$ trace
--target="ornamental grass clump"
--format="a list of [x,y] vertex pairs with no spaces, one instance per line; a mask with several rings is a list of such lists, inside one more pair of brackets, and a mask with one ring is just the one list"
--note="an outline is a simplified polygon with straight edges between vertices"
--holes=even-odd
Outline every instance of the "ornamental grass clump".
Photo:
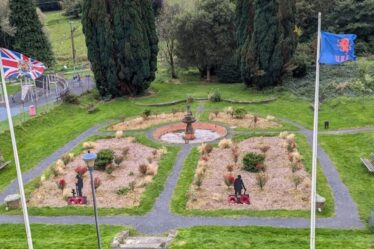
[[219,145],[218,143],[219,148],[224,149],[231,148],[233,145],[233,143],[231,139],[222,139],[221,141],[220,139]]
[[118,139],[123,138],[124,134],[122,130],[118,130],[120,131],[116,131],[115,135],[116,136],[114,137]]
[[198,177],[200,176],[195,175],[194,180],[194,185],[199,189],[201,188],[203,180],[202,177]]
[[208,98],[210,102],[219,102],[223,99],[221,99],[221,95],[219,91],[217,89],[212,92],[208,94]]
[[233,117],[236,119],[243,119],[247,113],[247,111],[245,109],[241,108],[236,108],[233,113]]
[[229,188],[233,186],[235,181],[235,177],[230,173],[229,173],[227,174],[226,174],[223,176],[225,185]]
[[294,175],[292,179],[296,190],[297,188],[303,181],[303,177],[302,177],[298,175]]
[[143,111],[142,116],[144,120],[146,120],[151,116],[152,112],[151,110],[147,109]]
[[147,173],[147,175],[151,175],[153,176],[157,174],[158,167],[156,163],[150,163],[147,167],[146,175]]
[[243,164],[244,170],[255,173],[259,171],[259,170],[257,167],[258,164],[263,164],[265,159],[265,157],[264,155],[251,152],[251,153],[246,154],[243,159]]
[[256,182],[257,184],[260,188],[262,191],[264,188],[264,187],[266,184],[268,180],[268,176],[263,172],[259,173],[256,176]]
[[201,155],[207,155],[212,152],[213,148],[213,146],[211,144],[203,143],[198,147],[198,149]]
[[105,172],[110,175],[112,174],[115,168],[113,164],[111,163],[112,164],[108,164],[105,168]]
[[114,163],[119,166],[123,161],[124,160],[124,156],[120,155],[116,155],[114,159]]
[[139,164],[138,170],[141,175],[144,176],[147,174],[148,167],[149,166],[145,164],[141,164],[140,166]]
[[105,170],[107,165],[111,164],[113,162],[114,158],[114,151],[109,149],[102,149],[104,150],[100,150],[97,154],[97,158],[95,161],[95,165],[97,169],[101,170]]
[[227,171],[229,172],[233,172],[234,170],[234,165],[230,164],[226,166]]
[[237,163],[237,162],[239,158],[240,153],[239,152],[239,147],[236,145],[235,145],[230,149],[232,150],[232,154],[234,162]]

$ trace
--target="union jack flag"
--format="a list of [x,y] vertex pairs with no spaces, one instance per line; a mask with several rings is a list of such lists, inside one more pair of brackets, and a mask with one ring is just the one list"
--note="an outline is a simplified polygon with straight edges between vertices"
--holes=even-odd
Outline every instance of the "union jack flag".
[[20,53],[3,48],[0,48],[0,58],[3,69],[4,75],[6,79],[18,78],[23,76],[30,78],[34,80],[42,75],[46,67],[43,63],[36,60],[28,57]]

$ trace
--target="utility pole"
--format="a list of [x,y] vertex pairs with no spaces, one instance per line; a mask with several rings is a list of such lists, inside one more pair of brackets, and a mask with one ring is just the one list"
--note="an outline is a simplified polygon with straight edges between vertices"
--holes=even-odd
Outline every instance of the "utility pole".
[[73,27],[73,22],[70,21],[69,23],[70,23],[71,40],[72,47],[72,51],[73,61],[74,67],[75,69],[76,59],[76,52],[74,38],[74,33],[77,29],[77,27]]

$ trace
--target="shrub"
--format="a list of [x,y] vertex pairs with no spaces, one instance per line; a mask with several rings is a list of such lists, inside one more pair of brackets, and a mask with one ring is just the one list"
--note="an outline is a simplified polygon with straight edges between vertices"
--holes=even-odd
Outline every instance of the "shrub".
[[202,155],[211,153],[213,149],[213,146],[211,144],[203,143],[199,146],[199,151],[201,155],[202,153]]
[[233,113],[233,117],[237,119],[243,119],[247,113],[247,111],[245,109],[241,108],[236,108]]
[[224,110],[227,115],[229,115],[233,116],[234,111],[233,107],[229,106],[230,107],[225,108],[225,110]]
[[93,142],[84,142],[83,144],[83,148],[87,150],[95,148],[94,147],[94,146]]
[[131,181],[129,184],[129,188],[132,192],[133,190],[134,192],[136,185],[135,181]]
[[249,153],[245,155],[243,159],[244,170],[251,172],[258,172],[257,165],[258,164],[263,163],[265,159],[265,156],[261,154],[253,153]]
[[286,139],[289,134],[287,131],[283,131],[285,132],[281,132],[279,135],[280,138],[285,139]]
[[94,180],[94,188],[96,189],[100,187],[102,182],[101,183],[101,179],[99,177],[95,177]]
[[199,190],[202,185],[202,180],[203,182],[202,177],[200,177],[196,175],[195,176],[194,181],[195,187],[196,185]]
[[119,189],[116,191],[117,196],[118,195],[126,195],[129,191],[130,193],[130,188],[128,187],[123,187]]
[[296,190],[298,186],[302,183],[303,179],[301,176],[295,175],[293,177],[293,182],[295,186],[295,188]]
[[227,171],[232,172],[233,172],[234,169],[234,165],[230,164],[226,166]]
[[141,175],[143,175],[143,176],[147,174],[148,166],[146,164],[142,164],[140,165],[139,165],[138,169]]
[[178,110],[174,108],[172,108],[171,111],[173,115],[174,117],[177,112],[178,114]]
[[77,96],[72,94],[71,94],[68,90],[65,94],[61,95],[61,100],[62,98],[63,103],[77,105],[81,104],[80,103],[80,102]]
[[260,150],[264,153],[265,153],[271,148],[269,147],[271,146],[267,145],[262,144],[260,147]]
[[122,151],[122,155],[123,157],[127,157],[130,149],[129,147],[125,147]]
[[64,178],[62,178],[57,181],[57,185],[60,190],[64,190],[64,189],[66,186],[66,182]]
[[113,164],[108,164],[105,168],[105,172],[108,174],[112,174],[112,172],[113,172],[115,168]]
[[297,152],[293,152],[289,154],[289,160],[294,163],[299,163],[301,160],[301,155]]
[[118,131],[116,131],[115,135],[115,139],[116,138],[118,139],[123,138],[124,134],[122,130]]
[[224,177],[224,182],[227,187],[229,187],[233,186],[233,185],[235,181],[235,177],[230,173],[229,174],[225,174]]
[[221,95],[219,91],[217,89],[212,92],[208,94],[208,97],[209,101],[214,102],[219,102],[223,99],[221,99]]
[[257,171],[262,171],[263,173],[266,169],[266,165],[263,163],[258,163],[256,166]]
[[218,118],[218,116],[220,112],[219,110],[214,110],[213,112],[216,118],[217,116]]
[[189,104],[193,103],[194,100],[192,96],[188,96],[186,100],[186,103]]
[[100,150],[97,154],[97,158],[95,162],[95,166],[99,169],[101,170],[105,170],[107,165],[112,163],[114,159],[114,153],[112,150],[108,149],[102,149],[104,150]]
[[267,175],[264,173],[262,172],[256,175],[256,181],[258,186],[259,186],[262,191],[268,179]]
[[60,168],[64,169],[66,165],[65,164],[63,160],[59,159],[58,161],[57,159],[55,166]]
[[223,149],[230,148],[233,144],[231,139],[222,139],[219,143],[219,148]]
[[289,144],[294,144],[296,141],[295,134],[290,134],[286,136],[286,139]]
[[147,168],[146,174],[151,175],[153,176],[157,174],[158,166],[154,163],[152,163],[148,165]]
[[148,109],[147,109],[143,111],[142,116],[144,119],[148,119],[149,117],[150,116],[151,116],[152,111]]
[[291,163],[291,167],[292,173],[294,173],[299,170],[300,170],[300,165],[296,163]]
[[116,157],[115,155],[114,161],[116,165],[119,165],[123,162],[124,158],[122,155],[117,155]]
[[234,162],[237,163],[240,153],[239,154],[239,149],[237,145],[236,145],[232,147],[232,153]]
[[98,110],[97,106],[93,104],[89,104],[86,109],[88,114],[92,114],[97,112]]
[[218,81],[222,83],[238,83],[242,82],[240,66],[238,64],[238,60],[236,55],[235,55],[231,58],[227,60],[226,60],[220,65],[218,66],[217,73]]
[[71,154],[64,154],[61,158],[62,162],[63,160],[64,165],[67,165],[72,159],[70,155]]
[[87,171],[88,170],[86,166],[80,165],[81,166],[77,166],[75,169],[75,172],[80,175],[83,176]]
[[196,176],[197,176],[201,178],[204,176],[205,170],[203,167],[200,167],[196,169],[196,174],[195,172]]

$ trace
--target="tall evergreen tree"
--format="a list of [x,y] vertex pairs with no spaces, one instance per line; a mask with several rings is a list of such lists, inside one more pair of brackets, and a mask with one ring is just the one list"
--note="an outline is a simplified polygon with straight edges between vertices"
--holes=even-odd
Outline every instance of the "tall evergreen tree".
[[11,46],[12,42],[12,38],[15,32],[15,28],[10,25],[9,20],[9,11],[10,13],[9,6],[9,1],[7,0],[4,0],[0,1],[0,47],[4,47],[9,49],[13,48]]
[[[237,10],[238,15],[237,24],[239,28],[237,34],[240,47],[241,65],[242,76],[245,83],[250,86],[255,86],[258,88],[262,88],[275,85],[280,83],[285,67],[292,57],[297,43],[294,31],[295,25],[295,4],[294,0],[256,0],[252,1],[244,0],[239,0],[238,6],[242,6],[248,10]],[[243,38],[246,33],[246,39]]]
[[43,62],[48,65],[52,65],[54,61],[53,55],[50,43],[46,35],[43,31],[42,25],[38,17],[36,7],[34,1],[26,0],[10,0],[9,6],[10,8],[10,24],[17,28],[14,36],[13,49]]
[[158,40],[155,27],[155,23],[151,0],[115,0],[111,1],[93,0],[85,0],[83,7],[82,22],[88,50],[88,57],[91,63],[96,80],[96,84],[101,96],[112,97],[127,95],[136,95],[141,93],[149,87],[151,82],[155,79],[155,74],[157,66]]

